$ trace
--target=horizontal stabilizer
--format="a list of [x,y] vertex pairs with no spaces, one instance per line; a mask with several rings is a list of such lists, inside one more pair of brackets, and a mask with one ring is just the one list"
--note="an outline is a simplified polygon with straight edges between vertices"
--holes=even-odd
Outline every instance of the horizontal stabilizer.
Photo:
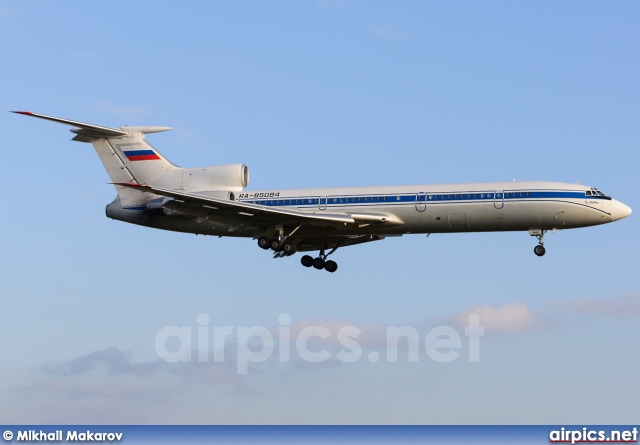
[[[42,119],[69,125],[79,128],[81,130],[71,130],[75,133],[85,137],[102,138],[114,137],[127,135],[127,132],[120,129],[111,128],[79,122],[71,120],[48,116],[45,115],[22,111],[13,111],[13,113],[36,117]],[[76,140],[80,140],[75,138],[74,138]]]

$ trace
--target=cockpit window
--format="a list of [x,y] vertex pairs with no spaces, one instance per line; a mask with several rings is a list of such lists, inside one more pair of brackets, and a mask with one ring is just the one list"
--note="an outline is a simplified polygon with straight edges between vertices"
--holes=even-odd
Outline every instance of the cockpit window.
[[595,196],[599,196],[606,197],[606,195],[602,192],[599,190],[595,188],[591,188],[591,190],[586,192],[587,195]]

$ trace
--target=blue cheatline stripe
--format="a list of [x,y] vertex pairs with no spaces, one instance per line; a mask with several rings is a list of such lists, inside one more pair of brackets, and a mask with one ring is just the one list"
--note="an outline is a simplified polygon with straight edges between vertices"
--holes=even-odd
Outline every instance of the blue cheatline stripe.
[[322,199],[307,196],[293,197],[283,197],[276,199],[242,199],[238,201],[268,206],[322,206],[327,205],[327,207],[350,205],[389,205],[411,203],[484,202],[503,201],[508,202],[529,200],[558,199],[574,199],[609,200],[609,197],[595,196],[587,196],[584,191],[506,191],[496,198],[496,192],[463,192],[449,193],[445,192],[421,194],[416,193],[396,195],[332,195]]

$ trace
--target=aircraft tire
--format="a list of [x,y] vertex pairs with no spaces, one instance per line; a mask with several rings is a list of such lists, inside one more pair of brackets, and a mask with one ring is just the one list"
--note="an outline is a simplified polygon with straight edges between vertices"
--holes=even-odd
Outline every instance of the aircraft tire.
[[301,259],[301,264],[305,267],[310,267],[313,265],[314,261],[314,260],[311,256],[307,255],[304,255]]
[[271,240],[268,238],[264,236],[263,236],[258,239],[258,246],[261,248],[266,250],[270,248]]
[[270,243],[270,246],[273,251],[278,252],[282,251],[283,244],[280,240],[276,239],[272,239]]
[[541,257],[546,253],[546,249],[542,245],[538,245],[534,247],[534,252],[537,256]]
[[316,269],[320,270],[324,268],[325,267],[325,263],[324,259],[318,257],[313,260],[313,267]]
[[285,242],[282,247],[282,249],[286,255],[292,255],[296,253],[297,251],[297,249],[295,245],[289,242]]
[[325,270],[331,273],[335,272],[338,268],[338,266],[336,262],[331,260],[329,260],[325,262]]

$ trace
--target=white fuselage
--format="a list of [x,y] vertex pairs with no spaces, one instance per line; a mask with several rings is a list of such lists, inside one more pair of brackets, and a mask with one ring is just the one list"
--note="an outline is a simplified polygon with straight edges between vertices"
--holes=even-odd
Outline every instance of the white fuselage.
[[[399,235],[413,233],[428,233],[543,230],[576,228],[608,223],[629,215],[631,210],[620,202],[605,196],[596,195],[591,187],[576,184],[536,181],[507,182],[397,186],[242,191],[236,194],[235,200],[263,206],[322,213],[336,212],[358,215],[363,222],[355,227],[337,223],[332,226],[335,234],[360,234]],[[163,216],[163,221],[155,219],[144,224],[167,229],[203,234],[230,236],[253,236],[255,229],[249,227],[230,230],[235,221],[204,224],[195,222],[195,218],[186,218],[178,222],[174,216]],[[387,222],[367,221],[367,215],[387,215]],[[313,226],[301,228],[300,235],[313,231]],[[133,212],[128,215],[137,220],[137,215]]]

